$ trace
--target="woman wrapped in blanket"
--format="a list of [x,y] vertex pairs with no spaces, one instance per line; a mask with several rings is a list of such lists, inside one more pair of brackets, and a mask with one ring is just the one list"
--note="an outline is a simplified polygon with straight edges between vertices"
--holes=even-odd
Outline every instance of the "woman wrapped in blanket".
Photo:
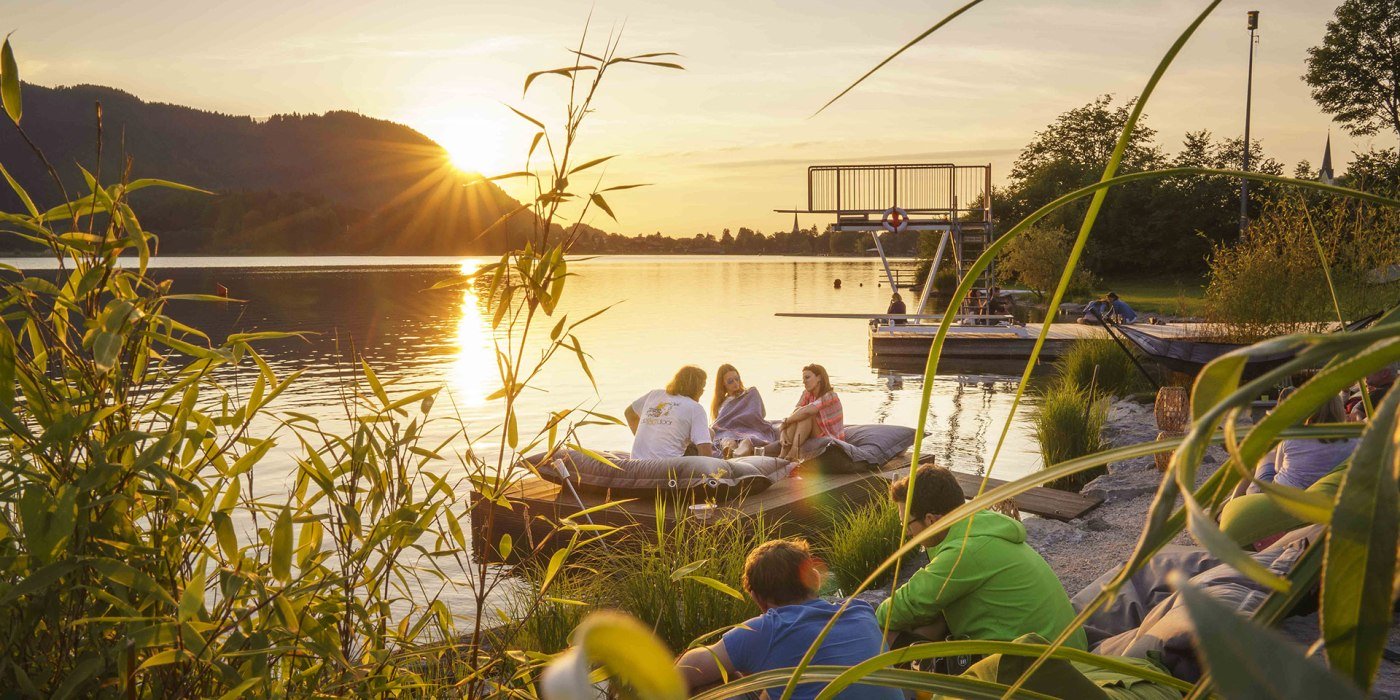
[[845,436],[843,412],[840,400],[832,388],[828,373],[821,365],[811,364],[802,369],[804,391],[794,412],[780,424],[782,447],[781,457],[790,461],[800,461],[801,446],[808,438],[826,436],[842,440]]
[[717,371],[711,407],[713,442],[725,456],[741,457],[752,454],[754,445],[766,445],[779,439],[777,428],[766,417],[766,410],[761,396],[757,387],[745,387],[738,370],[729,364],[722,364]]

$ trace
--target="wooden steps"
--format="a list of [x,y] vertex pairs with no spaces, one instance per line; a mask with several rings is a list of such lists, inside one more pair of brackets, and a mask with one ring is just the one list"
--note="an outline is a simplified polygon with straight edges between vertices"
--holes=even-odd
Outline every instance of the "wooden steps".
[[[838,475],[803,474],[783,480],[764,491],[721,506],[725,511],[777,521],[784,536],[812,536],[829,528],[842,507],[862,504],[875,497],[884,498],[890,480],[908,473],[908,454],[889,460],[880,472]],[[549,551],[559,536],[557,523],[585,508],[601,505],[610,500],[602,495],[580,493],[578,501],[558,485],[533,477],[521,480],[506,491],[507,505],[472,496],[472,533],[474,549],[492,561],[500,561],[498,546],[503,534],[511,535],[513,551],[520,553]],[[647,531],[656,529],[659,511],[666,527],[672,526],[685,503],[658,504],[652,499],[635,499],[588,515],[593,524],[623,527],[635,525]],[[1072,520],[1097,507],[1102,499],[1040,487],[1014,498],[1019,511],[1059,520]],[[966,495],[975,496],[982,480],[980,476],[954,472]],[[987,485],[989,490],[1007,482],[992,478]],[[577,524],[587,524],[590,520],[576,517]]]

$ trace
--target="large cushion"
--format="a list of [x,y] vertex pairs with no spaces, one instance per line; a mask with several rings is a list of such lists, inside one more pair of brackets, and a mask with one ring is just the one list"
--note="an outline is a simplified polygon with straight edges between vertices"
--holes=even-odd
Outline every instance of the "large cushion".
[[[1304,525],[1303,521],[1281,508],[1269,495],[1262,493],[1240,495],[1230,500],[1221,511],[1220,529],[1241,547]],[[1306,491],[1324,496],[1329,500],[1334,500],[1343,480],[1349,460],[1307,488]]]
[[[1141,620],[1121,619],[1119,623],[1134,626],[1102,641],[1091,651],[1103,655],[1156,659],[1168,668],[1172,675],[1189,682],[1197,681],[1202,671],[1194,651],[1195,627],[1178,593],[1172,593],[1148,611]],[[1226,564],[1220,564],[1192,577],[1190,583],[1229,607],[1244,615],[1251,615],[1269,595],[1268,590]],[[1320,525],[1293,531],[1264,551],[1251,555],[1258,562],[1276,575],[1284,576],[1291,570],[1306,549],[1322,532]]]
[[905,452],[913,444],[915,431],[911,428],[895,425],[870,424],[846,426],[846,435],[844,441],[828,437],[811,438],[802,445],[800,457],[805,469],[811,469],[819,473],[853,473],[877,471],[889,460]]
[[788,475],[795,465],[779,458],[752,456],[727,460],[714,457],[690,456],[667,459],[631,459],[626,452],[600,452],[611,464],[574,450],[555,452],[552,460],[542,454],[525,458],[543,479],[563,485],[565,479],[555,464],[555,459],[563,461],[570,482],[580,493],[608,493],[623,497],[652,497],[658,495],[699,500],[707,499],[726,500],[742,494],[762,491]]

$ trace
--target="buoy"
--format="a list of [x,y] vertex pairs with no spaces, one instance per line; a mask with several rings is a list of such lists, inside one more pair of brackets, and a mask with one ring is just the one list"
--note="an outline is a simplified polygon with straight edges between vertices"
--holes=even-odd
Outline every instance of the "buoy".
[[842,282],[840,278],[836,278],[834,281],[834,288],[839,290],[842,286]]

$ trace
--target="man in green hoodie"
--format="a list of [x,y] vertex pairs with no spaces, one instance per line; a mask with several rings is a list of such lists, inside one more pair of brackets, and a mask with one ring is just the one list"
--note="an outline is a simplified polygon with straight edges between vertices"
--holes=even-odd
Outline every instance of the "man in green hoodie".
[[[1055,640],[1076,616],[1061,582],[1044,559],[1026,543],[1026,531],[1020,521],[983,509],[924,542],[931,560],[876,609],[877,621],[891,632],[914,632],[937,640],[945,636],[960,639],[1010,641],[1030,632]],[[921,465],[912,481],[907,476],[890,485],[890,497],[906,521],[910,539],[965,502],[965,496],[955,477],[943,467]],[[1082,650],[1088,646],[1083,628],[1074,630],[1065,645]]]

